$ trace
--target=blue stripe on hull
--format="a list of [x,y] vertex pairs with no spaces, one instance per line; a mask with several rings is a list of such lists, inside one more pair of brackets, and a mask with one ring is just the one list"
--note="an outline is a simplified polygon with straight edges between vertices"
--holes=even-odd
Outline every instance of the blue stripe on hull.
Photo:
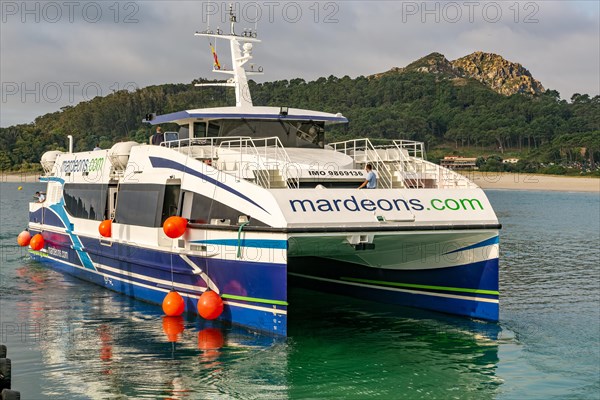
[[[124,273],[116,273],[112,271],[104,271],[115,278],[106,278],[101,274],[83,267],[79,261],[74,250],[64,247],[62,248],[70,254],[65,262],[55,258],[41,256],[30,252],[32,259],[48,263],[53,268],[86,281],[91,282],[117,292],[122,293],[140,300],[161,305],[168,288],[146,279],[127,276],[128,271],[134,269],[131,263],[121,263],[120,269]],[[223,313],[218,319],[270,334],[286,336],[287,331],[287,307],[282,305],[274,305],[241,300],[225,300],[225,305]],[[197,299],[192,296],[200,296],[205,285],[201,286],[197,285],[200,278],[194,275],[179,276],[183,279],[176,279],[176,283],[186,283],[198,286],[198,290],[179,290],[186,300],[186,312],[197,314]],[[254,263],[238,262],[245,269],[252,269]],[[239,287],[233,288],[243,290],[246,283],[238,276]],[[262,280],[264,285],[274,285],[264,274]],[[274,308],[285,313],[273,313]],[[281,285],[286,289],[286,279]],[[285,264],[282,270],[285,271]]]
[[29,221],[36,223],[43,223],[43,224],[57,227],[61,228],[65,228],[66,226],[56,212],[47,207],[44,207],[29,213]]
[[[289,259],[288,267],[290,284],[296,283],[301,286],[322,291],[335,293],[380,302],[420,308],[476,318],[497,321],[499,317],[498,294],[474,293],[468,290],[479,290],[498,291],[498,258],[482,262],[459,266],[416,271],[412,270],[391,270],[363,267],[352,264],[346,264],[332,260],[311,258]],[[466,289],[465,291],[453,290],[443,290],[442,288]],[[388,285],[376,284],[387,281]],[[441,287],[434,290],[430,287]]]
[[[180,256],[168,252],[116,243],[109,247],[100,244],[97,238],[78,237],[82,244],[86,254],[92,262],[117,269],[123,272],[102,271],[141,283],[148,283],[142,278],[137,278],[126,276],[130,274],[137,274],[146,277],[168,281],[173,277],[174,282],[206,288],[208,284],[198,275],[193,274],[190,266]],[[210,276],[213,283],[224,293],[231,295],[282,301],[287,301],[287,265],[280,263],[263,263],[189,256],[189,259]],[[82,262],[73,249],[73,245],[68,235],[47,231],[43,232],[47,247],[51,246],[67,252],[68,256],[67,262],[82,266]],[[170,270],[172,264],[173,276]],[[32,234],[37,233],[32,230]]]

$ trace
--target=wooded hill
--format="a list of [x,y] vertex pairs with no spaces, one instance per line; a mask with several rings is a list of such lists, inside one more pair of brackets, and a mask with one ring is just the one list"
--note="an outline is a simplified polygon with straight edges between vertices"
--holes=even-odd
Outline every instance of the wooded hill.
[[[438,147],[453,148],[456,153],[476,150],[483,156],[505,152],[517,153],[526,160],[545,163],[577,162],[592,165],[600,160],[600,96],[591,97],[585,94],[574,94],[568,103],[553,89],[537,94],[516,93],[509,96],[495,92],[491,86],[474,78],[436,73],[406,67],[369,77],[329,77],[307,82],[302,79],[283,80],[259,84],[250,82],[254,105],[285,106],[341,113],[350,120],[350,125],[333,127],[328,134],[328,142],[361,137],[388,139],[406,138],[426,142],[429,151]],[[232,105],[235,101],[233,90],[225,88],[198,88],[191,84],[167,84],[143,88],[133,92],[121,91],[38,117],[34,123],[0,128],[0,170],[28,169],[36,166],[44,151],[67,148],[67,135],[74,135],[75,151],[90,150],[98,144],[103,148],[108,148],[117,141],[128,140],[147,142],[152,129],[140,121],[149,111],[161,114],[195,108]]]

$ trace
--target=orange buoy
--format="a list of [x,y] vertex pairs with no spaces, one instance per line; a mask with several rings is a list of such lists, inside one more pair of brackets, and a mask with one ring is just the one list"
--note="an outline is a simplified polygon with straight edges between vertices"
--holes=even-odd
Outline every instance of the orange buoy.
[[177,216],[171,216],[165,220],[163,226],[163,230],[166,235],[170,238],[174,239],[182,236],[185,232],[187,228],[187,223],[189,222],[185,218]]
[[214,328],[206,328],[198,332],[198,348],[201,350],[213,350],[220,349],[224,344],[224,340],[223,335],[220,329]]
[[112,220],[105,220],[100,223],[100,224],[98,229],[101,236],[106,237],[111,237],[111,234]]
[[17,238],[17,242],[21,247],[29,245],[31,238],[31,234],[26,230],[20,233]]
[[198,313],[204,318],[208,320],[212,320],[218,318],[221,314],[223,310],[223,302],[220,296],[215,292],[211,290],[207,290],[199,298],[197,307],[198,309]]
[[180,316],[184,312],[185,306],[185,302],[182,296],[175,290],[171,290],[165,297],[163,301],[162,307],[164,312],[167,316]]
[[166,335],[169,342],[177,342],[180,336],[183,332],[185,328],[184,325],[184,319],[180,316],[164,316],[162,324],[163,330]]
[[42,235],[38,233],[31,238],[29,244],[32,249],[37,251],[41,250],[44,246],[45,242],[43,237]]

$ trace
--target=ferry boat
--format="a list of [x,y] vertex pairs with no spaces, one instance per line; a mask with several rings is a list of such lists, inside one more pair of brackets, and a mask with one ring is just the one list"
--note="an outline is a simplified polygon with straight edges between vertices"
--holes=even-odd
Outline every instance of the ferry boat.
[[[348,123],[344,115],[285,107],[253,106],[247,77],[263,72],[251,65],[253,45],[260,42],[255,32],[235,33],[235,16],[231,15],[231,33],[207,30],[196,36],[230,42],[231,67],[222,69],[214,52],[214,72],[230,75],[226,82],[196,85],[235,87],[236,106],[193,109],[162,115],[148,114],[144,121],[153,125],[175,124],[180,128],[168,133],[160,145],[131,142],[116,143],[111,149],[73,153],[71,137],[69,152],[49,151],[40,160],[45,172],[40,181],[47,182],[45,201],[29,203],[29,232],[43,235],[42,248],[29,250],[32,257],[65,272],[147,302],[160,304],[172,288],[184,298],[187,312],[196,312],[197,300],[206,291],[214,291],[222,299],[224,309],[219,319],[270,334],[286,336],[289,285],[296,285],[333,293],[493,321],[499,318],[498,265],[500,224],[484,192],[466,177],[427,161],[423,143],[401,139],[379,144],[365,138],[327,144],[325,132],[328,125]],[[162,224],[173,215],[187,220],[184,233],[175,239],[166,235]],[[377,188],[357,189],[367,179],[366,164],[376,172]],[[99,225],[106,220],[111,222],[110,235],[99,234]]]

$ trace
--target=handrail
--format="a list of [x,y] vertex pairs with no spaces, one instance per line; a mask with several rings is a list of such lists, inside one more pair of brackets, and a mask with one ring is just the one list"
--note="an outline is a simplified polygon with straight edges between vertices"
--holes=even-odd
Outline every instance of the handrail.
[[383,188],[392,188],[393,182],[393,173],[377,152],[376,149],[368,138],[364,138],[360,139],[355,139],[328,144],[336,151],[341,152],[352,157],[355,162],[357,162],[357,156],[359,151],[363,151],[366,157],[365,162],[375,164],[374,168],[378,173],[378,178]]
[[[399,170],[405,180],[408,179],[413,182],[417,188],[424,187],[424,183],[422,179],[423,167],[423,157],[424,153],[423,148],[423,143],[409,140],[393,140],[393,145],[397,150],[400,157],[401,168]],[[413,173],[413,176],[409,177],[407,176],[407,172]],[[407,151],[405,156],[405,154],[403,150]],[[417,164],[420,167],[417,169]]]
[[[240,149],[239,154],[239,161],[234,169],[239,173],[245,169],[241,168],[243,164],[248,165],[251,161],[244,161],[244,156],[249,154],[255,157],[257,165],[253,172],[256,181],[261,187],[270,188],[270,172],[267,170],[262,168],[261,164],[264,164],[261,157],[252,140],[250,137],[239,137],[237,138],[228,138],[220,143],[218,149],[218,154],[223,154],[223,149],[226,148],[230,150],[233,148]],[[242,151],[243,148],[246,151]]]
[[[190,157],[194,156],[192,146],[205,146],[210,148],[210,156],[204,158],[211,159],[213,162],[225,148],[229,150],[234,148],[239,149],[239,162],[234,169],[239,173],[249,166],[253,162],[243,158],[248,155],[254,157],[256,166],[253,171],[256,181],[261,187],[270,188],[271,182],[271,174],[270,169],[276,169],[281,173],[288,187],[298,188],[300,179],[299,174],[292,176],[289,168],[292,164],[291,160],[285,148],[278,137],[254,138],[247,136],[227,136],[225,137],[213,137],[191,138],[170,141],[161,143],[161,146],[174,149]],[[188,151],[183,150],[186,146]]]
[[[293,163],[278,136],[272,136],[274,137],[260,138],[252,138],[251,141],[254,147],[260,142],[264,142],[264,146],[258,146],[263,148],[263,154],[265,159],[275,159],[275,168],[281,172],[288,186],[294,188],[298,188],[300,179],[298,173],[295,177],[290,174],[289,170]],[[274,149],[275,153],[273,158],[272,154],[267,155],[267,149]],[[279,161],[283,161],[283,165],[279,166]],[[268,163],[264,162],[265,166],[269,167]],[[268,144],[272,141],[272,145]]]

